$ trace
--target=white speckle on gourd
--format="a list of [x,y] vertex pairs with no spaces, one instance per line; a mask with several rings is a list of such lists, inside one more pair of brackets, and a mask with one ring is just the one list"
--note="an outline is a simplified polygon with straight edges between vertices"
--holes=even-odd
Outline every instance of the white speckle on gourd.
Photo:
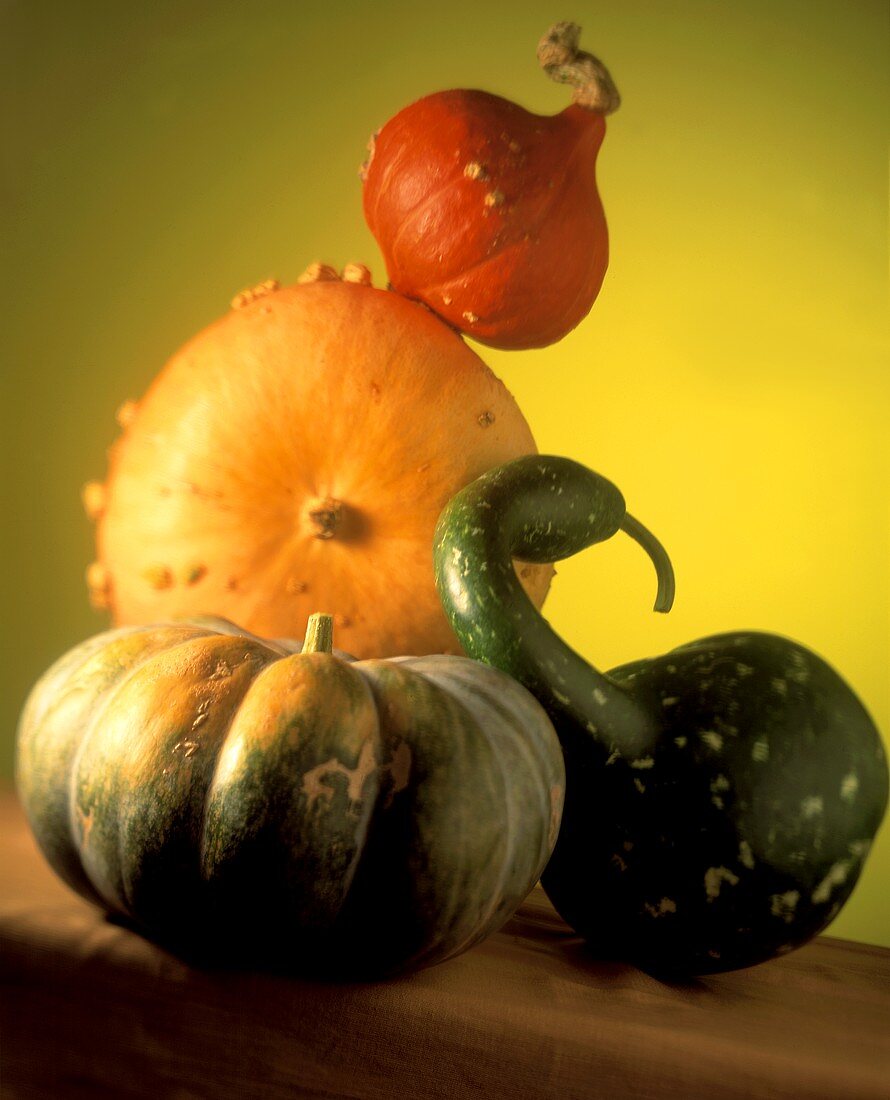
[[655,763],[653,756],[648,756],[646,757],[637,759],[630,762],[630,767],[643,770],[653,768]]
[[845,801],[852,802],[857,794],[859,786],[859,781],[858,776],[855,771],[852,771],[842,778],[840,789],[840,797]]
[[819,795],[812,795],[805,798],[801,801],[801,810],[802,814],[805,819],[811,819],[821,814],[824,809],[823,797]]
[[791,664],[795,667],[786,669],[785,677],[795,683],[804,684],[809,680],[809,667],[805,658],[799,651],[793,650],[790,655]]
[[[471,605],[470,594],[457,573],[452,573],[448,578],[448,591],[454,604],[462,615],[468,613]],[[460,551],[455,547],[455,551],[460,558]],[[453,564],[458,565],[458,561],[456,558]]]
[[786,923],[791,923],[794,919],[796,907],[800,899],[800,893],[796,890],[791,890],[778,894],[770,895],[770,907],[771,915],[781,919]]
[[668,697],[664,697],[661,702],[662,707],[670,707],[676,705],[679,701],[679,697],[672,696]]
[[814,904],[825,904],[829,899],[832,891],[846,881],[850,868],[850,860],[844,860],[833,864],[826,875],[813,892],[811,898]]
[[715,731],[707,730],[709,731],[700,731],[699,735],[701,740],[710,748],[716,752],[722,751],[723,745],[723,738],[721,734]]
[[745,867],[752,870],[755,864],[755,860],[750,843],[746,840],[742,839],[739,843],[739,862]]
[[734,885],[739,883],[739,877],[729,869],[724,866],[715,866],[707,869],[704,876],[704,889],[709,902],[718,899],[723,882]]
[[658,918],[670,913],[676,913],[677,909],[676,902],[672,899],[663,896],[656,905],[644,901],[643,909],[654,918]]
[[607,701],[606,694],[598,687],[593,690],[593,700],[600,706],[605,705]]
[[758,763],[766,763],[769,759],[769,744],[766,737],[761,737],[753,743],[751,753],[751,758]]
[[727,777],[721,774],[716,777],[710,784],[710,788],[712,795],[711,802],[719,809],[724,809],[724,801],[720,793],[731,789],[731,785]]

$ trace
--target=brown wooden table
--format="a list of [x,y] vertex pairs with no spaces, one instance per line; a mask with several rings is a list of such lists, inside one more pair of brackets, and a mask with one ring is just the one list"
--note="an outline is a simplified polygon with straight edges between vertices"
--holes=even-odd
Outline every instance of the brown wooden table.
[[459,958],[399,980],[376,984],[328,985],[263,974],[197,970],[106,918],[59,883],[41,861],[13,797],[0,798],[0,935],[2,939],[2,1080],[4,1097],[66,1100],[70,1097],[236,1100],[287,1097],[411,1098],[508,1097],[608,1098],[826,1098],[890,1098],[890,951],[823,937],[800,951],[752,969],[679,984],[664,984],[629,966],[594,961],[537,889],[504,930]]

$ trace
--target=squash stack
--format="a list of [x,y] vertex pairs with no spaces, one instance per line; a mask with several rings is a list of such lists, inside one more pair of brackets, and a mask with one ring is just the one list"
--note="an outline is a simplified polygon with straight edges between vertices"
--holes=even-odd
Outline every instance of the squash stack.
[[[198,958],[297,967],[339,977],[388,974],[452,957],[504,923],[540,876],[556,907],[596,950],[674,977],[751,965],[798,946],[823,929],[851,893],[888,802],[887,763],[877,729],[849,686],[814,653],[784,638],[747,631],[718,635],[602,675],[566,646],[539,615],[556,561],[623,530],[648,550],[660,574],[656,610],[668,610],[674,586],[668,556],[606,480],[563,457],[540,456],[520,408],[461,334],[504,348],[538,347],[561,338],[589,312],[606,271],[609,239],[595,181],[596,157],[618,94],[603,63],[579,49],[576,25],[556,24],[541,42],[538,57],[549,75],[573,86],[573,103],[553,119],[533,115],[498,97],[458,89],[410,105],[377,134],[364,175],[364,212],[384,254],[393,289],[373,289],[367,268],[314,265],[290,288],[270,280],[235,297],[230,312],[176,353],[141,400],[125,404],[106,482],[90,483],[83,499],[97,526],[98,557],[87,573],[92,599],[118,626],[70,652],[39,681],[24,710],[19,737],[18,786],[35,834],[49,862],[75,890],[149,934]],[[288,641],[310,621],[306,644]]]

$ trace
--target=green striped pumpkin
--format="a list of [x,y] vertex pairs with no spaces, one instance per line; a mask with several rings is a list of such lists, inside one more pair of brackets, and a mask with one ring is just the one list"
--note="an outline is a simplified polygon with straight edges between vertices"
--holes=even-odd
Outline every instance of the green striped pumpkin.
[[334,976],[380,975],[437,962],[463,951],[503,923],[536,881],[556,841],[564,790],[563,756],[548,718],[529,692],[501,673],[463,657],[436,656],[357,661],[331,651],[330,617],[312,616],[306,644],[264,641],[221,620],[116,629],[90,639],[67,654],[36,684],[23,711],[18,738],[17,785],[35,836],[52,868],[74,889],[145,933],[198,958],[296,968]]

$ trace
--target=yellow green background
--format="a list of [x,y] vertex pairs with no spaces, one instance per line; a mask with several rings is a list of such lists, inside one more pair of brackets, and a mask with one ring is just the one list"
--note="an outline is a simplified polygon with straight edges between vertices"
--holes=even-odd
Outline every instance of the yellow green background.
[[[15,720],[29,684],[63,650],[106,624],[88,605],[82,574],[92,557],[91,532],[78,498],[83,482],[103,475],[118,404],[140,394],[176,346],[226,309],[233,292],[273,275],[290,282],[313,260],[368,262],[379,285],[386,282],[380,254],[362,219],[358,170],[369,134],[404,104],[446,87],[485,87],[544,114],[562,109],[567,94],[537,72],[534,44],[552,21],[571,18],[585,26],[584,43],[608,62],[625,102],[610,124],[600,159],[601,190],[611,230],[612,263],[593,313],[557,347],[518,353],[482,351],[523,407],[543,451],[573,456],[620,485],[632,512],[660,536],[672,554],[678,578],[677,605],[668,617],[652,615],[652,568],[629,540],[615,540],[562,565],[547,609],[551,622],[587,657],[604,668],[717,631],[747,627],[781,632],[812,646],[848,677],[885,733],[890,733],[890,603],[887,216],[888,9],[885,0],[605,0],[601,3],[485,2],[287,2],[8,0],[2,6],[4,305],[2,338],[4,467],[2,761],[10,774]],[[890,829],[884,827],[859,886],[831,932],[869,942],[890,943]]]

